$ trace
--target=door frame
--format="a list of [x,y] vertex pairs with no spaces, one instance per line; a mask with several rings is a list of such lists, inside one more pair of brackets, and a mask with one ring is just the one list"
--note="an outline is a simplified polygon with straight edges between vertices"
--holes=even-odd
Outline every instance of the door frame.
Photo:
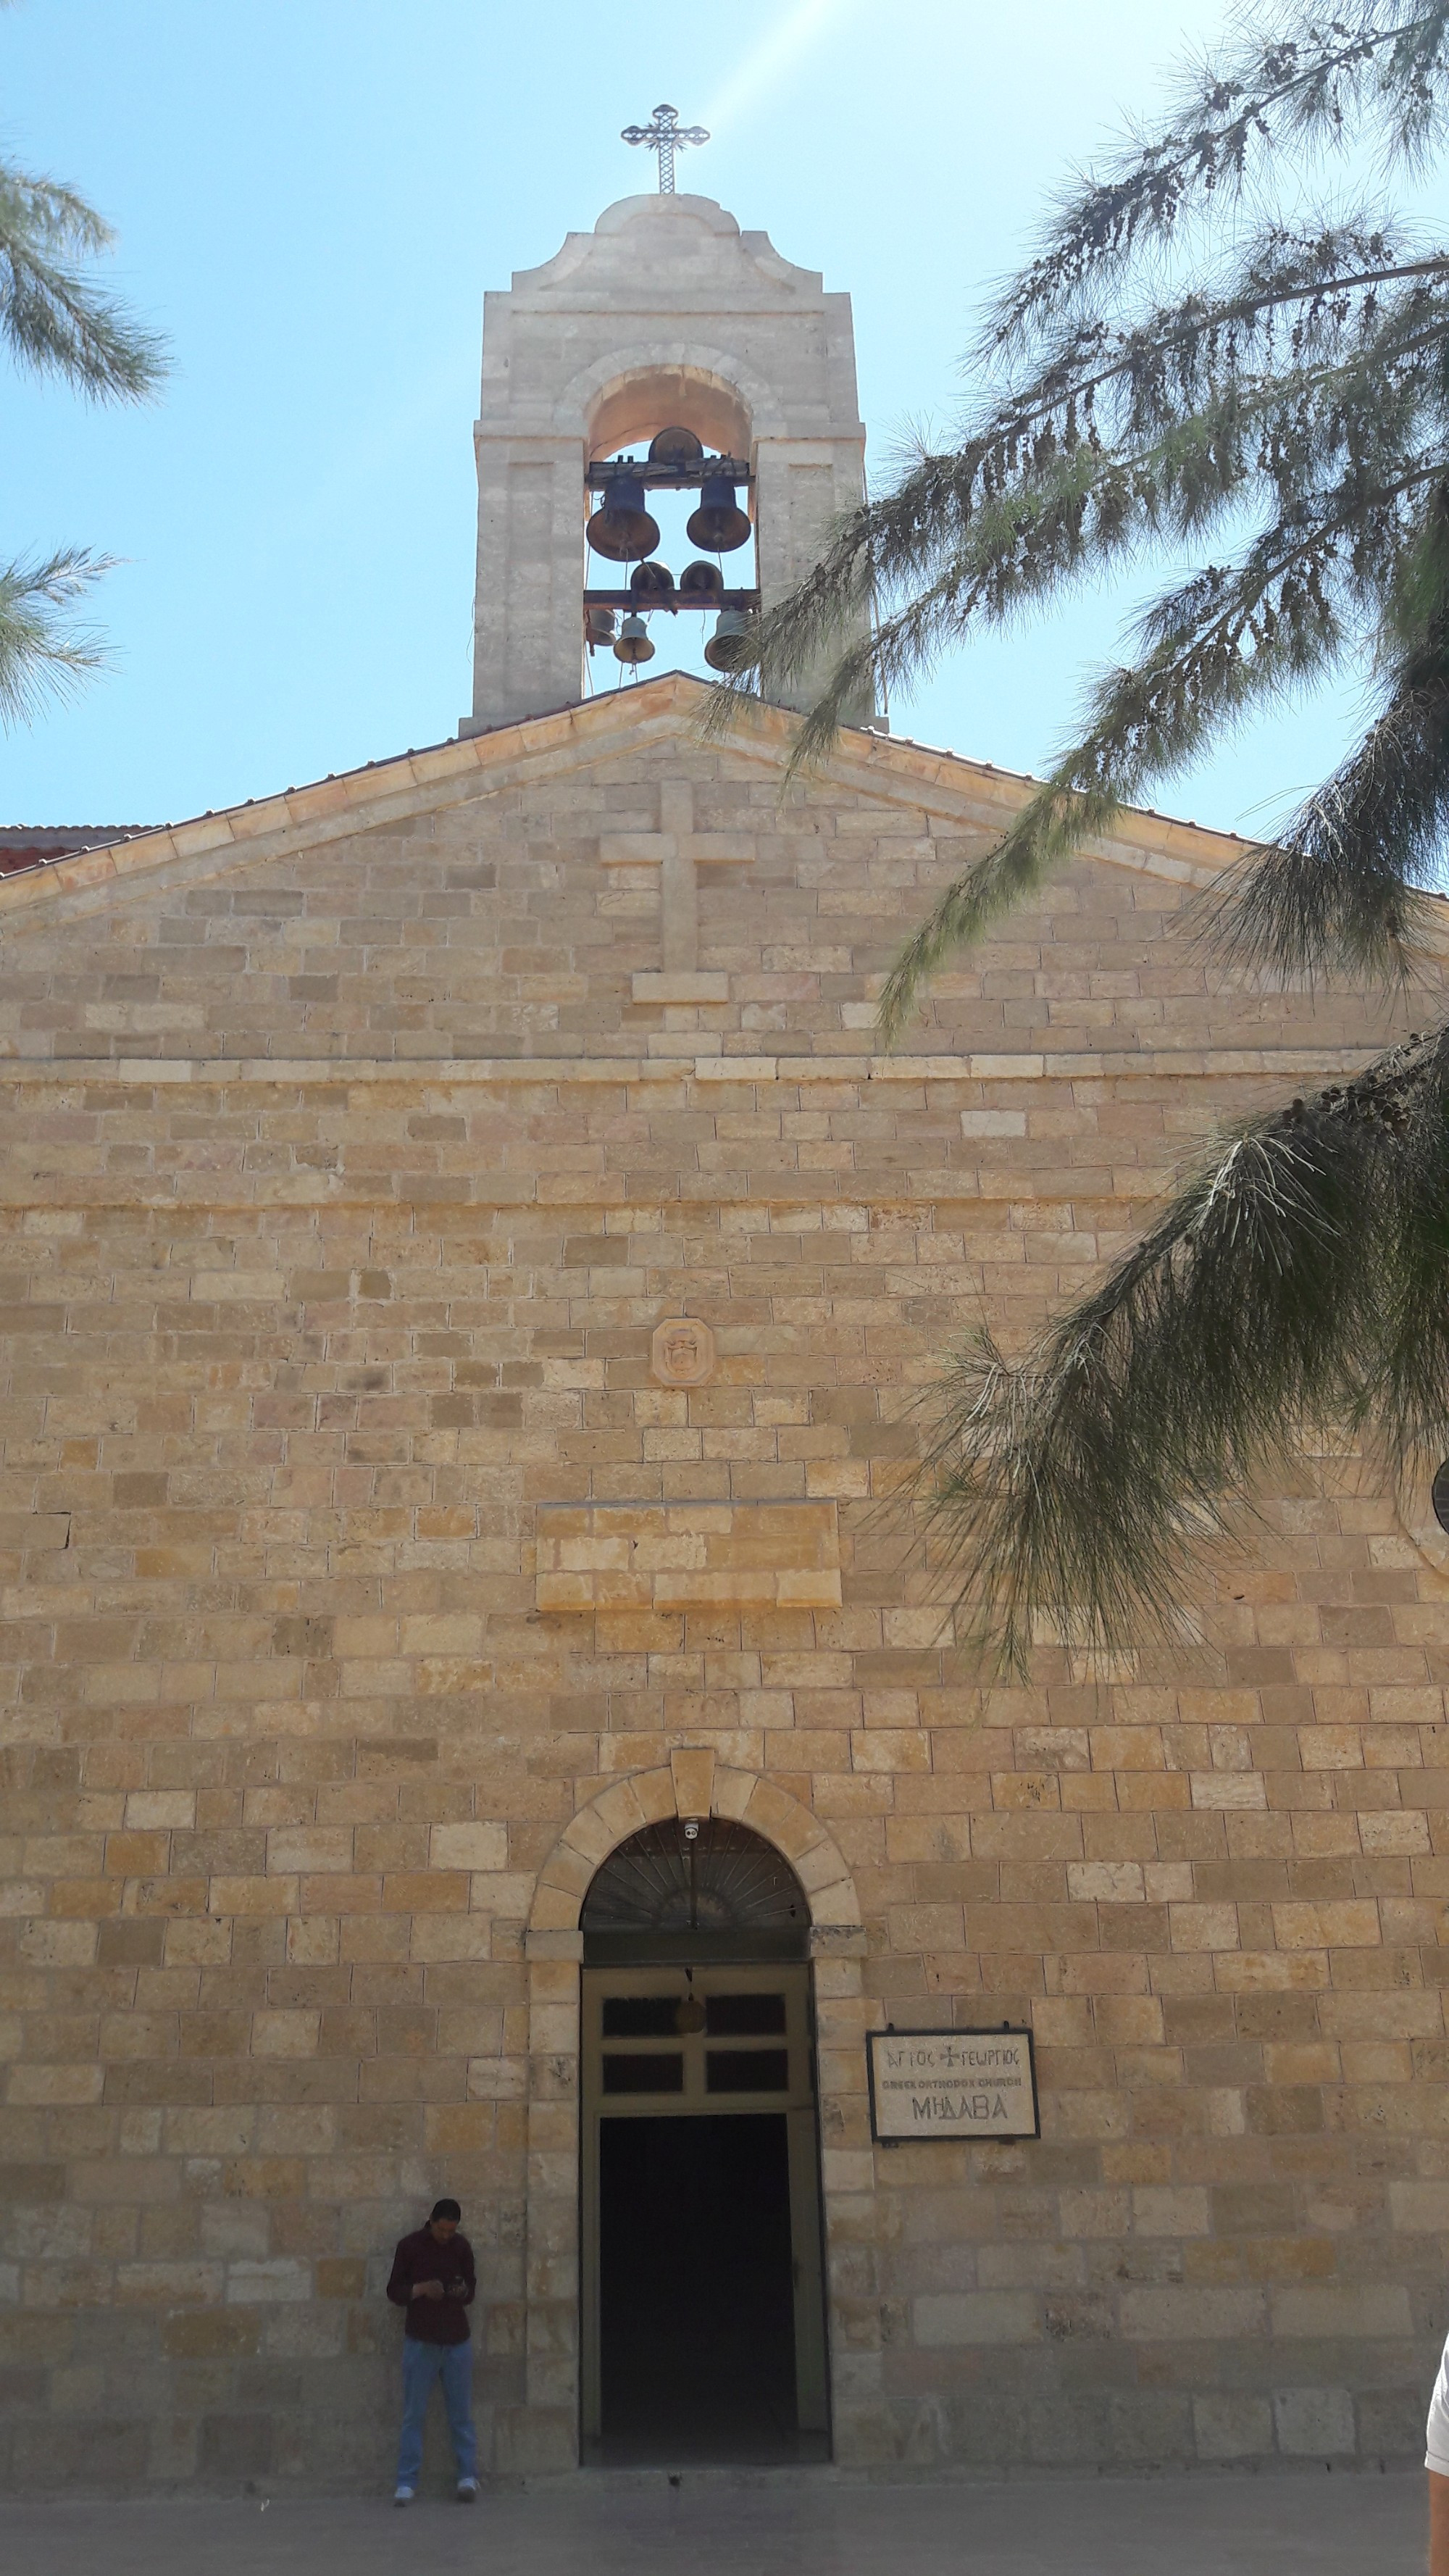
[[[585,2447],[601,2439],[603,2407],[600,2276],[601,2230],[600,2189],[601,2131],[605,2118],[776,2115],[786,2121],[797,2420],[801,2434],[830,2434],[830,2385],[813,1977],[808,1961],[754,1962],[737,1965],[584,1966],[580,1973],[580,2209],[579,2213],[580,2429]],[[684,2061],[682,2091],[604,2096],[602,2071],[605,2054],[626,2052],[631,2043],[602,2038],[602,2006],[606,1995],[667,1995],[683,2000],[691,1991],[703,2000],[712,1993],[779,1992],[785,1996],[788,2090],[711,2096],[705,2089],[705,2033],[686,2034],[663,2044]],[[713,2049],[758,2046],[760,2040],[714,2038]],[[660,2042],[641,2043],[652,2053]]]
[[867,1937],[851,1868],[826,1822],[780,1781],[717,1758],[710,1746],[672,1746],[666,1760],[588,1783],[534,1880],[523,1935],[527,2005],[523,2055],[506,2050],[491,2071],[480,2065],[471,2090],[497,2096],[499,2125],[516,2120],[521,2130],[524,2192],[519,2386],[494,2412],[490,2457],[501,2472],[522,2476],[554,2475],[577,2468],[579,2456],[579,1970],[585,1946],[579,1918],[592,1877],[611,1851],[646,1824],[669,1817],[730,1816],[757,1831],[791,1862],[810,1909],[807,1954],[813,1964],[821,2170],[831,2330],[831,2446],[836,2459],[863,2463],[883,2457],[886,2318],[872,2286],[877,2165],[869,2124],[864,2036],[885,2023],[885,2005],[866,1990]]

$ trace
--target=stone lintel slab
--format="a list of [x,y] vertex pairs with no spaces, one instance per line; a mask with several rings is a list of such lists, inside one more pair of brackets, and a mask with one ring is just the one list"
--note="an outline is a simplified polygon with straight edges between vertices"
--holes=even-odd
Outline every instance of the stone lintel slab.
[[590,1614],[601,1609],[672,1609],[692,1607],[831,1608],[841,1605],[838,1515],[834,1500],[793,1500],[782,1502],[652,1502],[544,1506],[539,1509],[535,1585],[536,1606],[543,1612]]

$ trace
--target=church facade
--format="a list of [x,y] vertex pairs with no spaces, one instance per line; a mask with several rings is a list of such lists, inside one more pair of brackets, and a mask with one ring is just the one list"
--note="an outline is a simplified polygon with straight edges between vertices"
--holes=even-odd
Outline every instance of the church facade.
[[[747,468],[764,596],[789,583],[861,472],[847,306],[703,198],[628,199],[490,312],[480,446],[479,699],[456,740],[266,801],[23,868],[0,881],[4,1758],[0,2008],[5,2473],[16,2485],[374,2481],[387,2471],[397,2323],[381,2296],[394,2238],[451,2191],[479,2256],[477,2414],[494,2473],[728,2457],[945,2473],[1394,2459],[1413,2453],[1446,2308],[1449,1545],[1419,1487],[1386,1495],[1351,1456],[1315,1459],[1184,1602],[1182,1645],[1092,1671],[1047,1637],[1022,1683],[987,1675],[943,1633],[944,1587],[903,1501],[941,1354],[984,1317],[1015,1346],[1128,1240],[1213,1121],[1352,1071],[1406,1022],[1369,993],[1264,989],[1214,973],[1180,919],[1236,845],[1144,812],[936,981],[901,1051],[882,1057],[872,1025],[882,973],[942,882],[1001,833],[1024,783],[863,724],[787,793],[788,711],[707,738],[705,685],[677,674],[581,698],[585,480],[597,460],[679,424]],[[1038,2135],[953,2100],[917,2134],[889,2136],[870,2036],[1032,2033]]]

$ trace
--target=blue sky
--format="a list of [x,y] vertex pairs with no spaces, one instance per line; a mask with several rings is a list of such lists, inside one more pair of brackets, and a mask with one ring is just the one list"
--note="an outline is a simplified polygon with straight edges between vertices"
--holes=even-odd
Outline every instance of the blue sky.
[[[447,737],[469,702],[475,496],[471,452],[483,290],[544,259],[615,199],[652,184],[653,161],[617,139],[664,97],[715,136],[680,174],[854,299],[862,404],[876,476],[911,421],[949,419],[960,359],[985,287],[1018,259],[1050,190],[1134,107],[1150,106],[1163,62],[1219,24],[1220,9],[1129,0],[894,0],[735,0],[727,11],[641,0],[618,12],[573,0],[248,0],[27,0],[0,16],[0,135],[15,158],[81,186],[119,229],[114,281],[171,339],[176,371],[158,406],[135,414],[88,410],[63,391],[0,375],[6,430],[1,552],[83,541],[123,558],[97,598],[117,666],[72,703],[0,742],[0,820],[36,823],[169,820]],[[966,649],[893,716],[897,729],[1009,767],[1040,767],[1070,720],[1085,665],[1111,652],[1129,600],[1109,596]],[[1168,810],[1250,830],[1332,759],[1359,702],[1348,688],[1333,701],[1262,725],[1159,794]]]

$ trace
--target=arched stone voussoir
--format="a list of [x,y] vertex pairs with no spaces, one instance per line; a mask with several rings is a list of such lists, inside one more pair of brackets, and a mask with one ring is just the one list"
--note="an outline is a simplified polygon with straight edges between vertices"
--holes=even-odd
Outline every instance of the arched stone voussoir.
[[770,1841],[794,1864],[830,1840],[812,1812],[791,1795],[766,1780],[757,1780],[745,1805],[742,1821]]
[[812,1924],[836,1928],[856,1926],[862,1921],[853,1881],[843,1854],[819,1818],[790,1793],[757,1774],[717,1764],[711,1756],[683,1750],[667,1766],[626,1776],[599,1792],[569,1820],[539,1874],[529,1929],[555,1931],[576,1930],[591,1877],[611,1851],[649,1824],[707,1813],[745,1824],[781,1853],[798,1875],[810,1905]]
[[811,1910],[812,1926],[856,1929],[862,1925],[858,1899],[852,1882],[847,1876],[834,1880],[817,1891],[807,1891]]
[[678,1811],[673,1774],[668,1768],[661,1768],[632,1776],[632,1783],[647,1824],[656,1824],[676,1816]]

